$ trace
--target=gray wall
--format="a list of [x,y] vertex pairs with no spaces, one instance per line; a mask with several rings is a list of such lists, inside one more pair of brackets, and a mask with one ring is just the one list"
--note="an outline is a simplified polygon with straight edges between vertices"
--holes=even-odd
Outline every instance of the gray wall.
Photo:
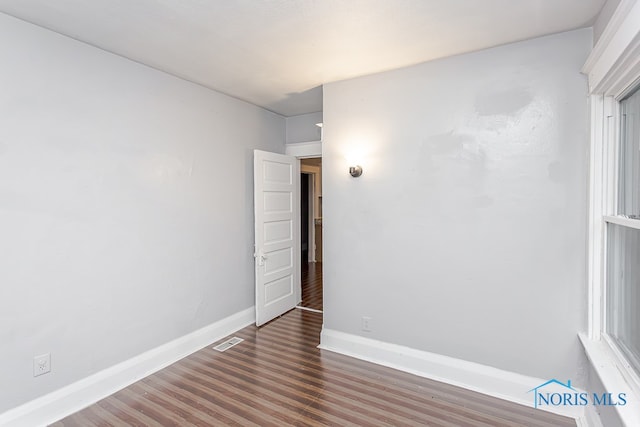
[[[325,327],[542,378],[569,378],[584,386],[585,362],[576,334],[586,327],[586,249],[588,118],[586,78],[579,73],[591,47],[591,30],[580,30],[430,62],[398,70],[325,85],[323,142]],[[360,163],[364,168],[363,176],[355,180],[346,173],[351,163]],[[361,316],[371,316],[371,333],[361,331]]]
[[593,25],[593,32],[594,46],[601,37],[604,30],[608,24],[616,9],[620,3],[621,0],[607,0],[603,6]]
[[288,117],[286,119],[286,143],[293,143],[317,141],[321,141],[321,128],[315,125],[323,121],[323,115],[321,111],[316,113],[312,113]]
[[[254,297],[252,247],[253,243],[252,152],[254,148],[284,153],[285,121],[278,115],[0,14],[0,266],[0,412],[82,378],[253,305]],[[51,351],[52,373],[32,378],[32,357]]]

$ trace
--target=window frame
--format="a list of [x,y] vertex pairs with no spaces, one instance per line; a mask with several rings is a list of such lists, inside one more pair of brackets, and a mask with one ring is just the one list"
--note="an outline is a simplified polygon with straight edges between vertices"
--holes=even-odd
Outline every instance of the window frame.
[[[605,286],[607,275],[607,232],[609,223],[636,228],[640,221],[618,217],[618,165],[621,121],[620,101],[640,85],[640,0],[621,0],[597,43],[594,47],[582,70],[588,76],[591,117],[589,180],[588,255],[588,329],[586,334],[578,334],[593,369],[597,374],[607,392],[630,391],[630,401],[640,401],[640,378],[617,345],[607,333],[607,294]],[[640,425],[640,412],[615,407],[618,415],[627,425]]]
[[633,219],[622,216],[619,211],[620,162],[622,139],[622,113],[621,102],[630,94],[640,90],[640,82],[635,79],[616,96],[608,96],[605,101],[610,105],[605,109],[612,114],[606,116],[608,130],[604,133],[603,148],[607,155],[607,159],[602,165],[605,182],[603,196],[603,208],[602,221],[603,235],[601,251],[602,274],[599,288],[601,293],[600,329],[597,333],[610,349],[616,366],[620,371],[625,380],[637,395],[640,395],[640,372],[635,369],[622,348],[615,338],[607,333],[608,327],[608,309],[609,305],[607,301],[608,289],[609,237],[609,224],[632,229],[640,230],[640,219]]
[[[589,283],[588,302],[588,334],[579,336],[592,367],[598,375],[607,392],[615,392],[626,391],[632,401],[640,401],[640,377],[616,342],[607,332],[607,297],[608,223],[640,230],[640,220],[631,219],[618,216],[618,195],[617,186],[619,177],[620,117],[620,102],[637,84],[635,78],[625,90],[615,95],[594,94],[590,95],[592,113],[591,128],[589,228],[588,240],[589,252],[588,279]],[[640,425],[640,414],[633,414],[616,406],[617,415],[628,425]]]

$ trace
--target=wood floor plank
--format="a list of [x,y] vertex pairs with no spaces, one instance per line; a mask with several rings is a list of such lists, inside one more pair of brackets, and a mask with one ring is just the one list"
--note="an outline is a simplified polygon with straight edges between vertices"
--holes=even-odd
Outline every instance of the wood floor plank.
[[177,377],[181,379],[179,386],[195,394],[205,396],[207,400],[221,411],[228,417],[232,418],[241,425],[262,426],[275,426],[279,425],[276,420],[267,414],[261,414],[253,410],[253,402],[245,400],[236,391],[222,383],[217,384],[213,388],[197,380],[181,376],[172,372],[167,368],[159,373],[160,376],[169,377]]
[[215,417],[210,417],[207,413],[199,411],[194,411],[189,405],[185,404],[179,399],[172,398],[172,396],[164,393],[160,390],[154,388],[146,382],[140,381],[129,387],[131,391],[148,400],[158,407],[167,409],[179,417],[179,421],[180,425],[187,424],[197,426],[207,426],[211,425],[217,421]]
[[[204,394],[190,390],[188,386],[181,382],[166,381],[162,376],[168,372],[160,372],[155,375],[144,380],[152,387],[160,389],[162,393],[168,395],[185,403],[193,410],[216,420],[218,424],[229,426],[255,426],[259,424],[249,422],[232,411],[221,406],[219,401],[210,393]],[[216,425],[215,423],[210,425]]]
[[449,427],[454,426],[575,426],[575,420],[548,413],[352,358],[317,348],[322,324],[322,314],[300,310],[294,310],[260,328],[250,326],[233,334],[245,340],[223,353],[212,350],[210,346],[55,424],[60,427],[93,425],[100,426],[166,426],[170,425],[221,426],[417,426],[423,425]]
[[[305,394],[318,396],[319,393],[326,391],[325,383],[320,380],[309,382],[305,381],[306,373],[320,370],[318,364],[311,368],[307,365],[304,371],[292,370],[287,377],[269,375],[269,372],[278,369],[279,365],[275,363],[271,363],[265,358],[254,358],[248,353],[239,353],[234,357],[235,366],[247,366],[252,363],[263,371],[262,378],[271,379],[285,385],[289,385],[301,395]],[[325,376],[324,380],[329,379],[337,386],[337,392],[340,396],[339,401],[345,405],[350,404],[349,409],[358,412],[367,413],[361,404],[365,402],[373,407],[379,408],[385,406],[389,401],[371,401],[370,394],[378,390],[378,384],[373,384],[369,381],[362,381],[346,372],[338,372],[338,376],[329,378]],[[396,389],[396,392],[410,411],[405,414],[407,419],[424,414],[424,409],[418,405],[419,401],[418,397],[400,393]],[[493,425],[494,418],[468,410],[466,416],[460,421],[471,420],[477,425]],[[295,359],[287,357],[284,353],[276,353],[270,355],[280,361],[286,360],[295,363]],[[360,383],[364,385],[365,389],[360,390],[352,385]],[[333,396],[329,394],[323,398],[331,400]],[[444,405],[434,404],[434,407],[444,408]],[[413,399],[417,402],[413,406],[409,403]],[[360,398],[360,400],[354,400],[354,396]],[[388,390],[388,384],[384,388]],[[384,417],[383,413],[378,415]]]
[[302,299],[300,306],[317,310],[323,310],[323,285],[322,262],[310,263],[302,262]]
[[[287,398],[289,406],[301,402],[305,404],[296,408],[301,409],[312,407],[316,402],[323,391],[322,387],[315,387],[305,384],[296,378],[295,380],[290,379],[294,373],[290,371],[287,375],[275,374],[270,374],[269,372],[276,372],[277,366],[272,366],[271,369],[261,369],[260,378],[262,383],[261,386],[271,391],[269,398],[273,400],[273,395],[283,396]],[[376,421],[370,417],[370,411],[364,410],[357,404],[360,402],[353,402],[346,411],[342,412],[343,419],[347,419],[350,413],[361,423],[370,423]],[[243,362],[233,363],[229,360],[224,366],[218,365],[215,370],[228,370],[230,376],[226,380],[233,384],[233,378],[237,375],[243,376],[243,369],[252,365]],[[344,405],[348,404],[346,402],[353,399],[344,397],[339,400]],[[237,355],[235,359],[242,358],[242,355]],[[349,389],[344,391],[348,393]]]
[[[336,377],[330,377],[325,373],[323,380],[329,380],[339,388],[337,390],[344,402],[344,395],[351,396],[352,391],[357,390],[352,384],[361,384],[368,388],[363,393],[366,397],[371,391],[371,381],[363,380],[362,377],[355,376],[349,371],[335,369]],[[320,372],[319,365],[313,366],[307,363],[299,372],[290,372],[287,380],[301,389],[301,393],[312,391],[316,393],[325,389],[324,382],[320,380],[309,382],[305,381],[310,371],[315,374]],[[386,391],[391,391],[393,396],[398,396],[403,402],[405,406],[419,412],[423,410],[419,405],[425,394],[412,393],[402,388],[387,383],[383,385]],[[473,421],[477,425],[495,425],[495,418],[472,409],[466,408],[466,417]],[[236,356],[240,363],[254,362],[266,372],[278,368],[278,364],[273,364],[265,360],[255,360],[244,353]],[[445,410],[454,406],[443,402],[432,400],[433,406]],[[273,354],[279,357],[281,361],[291,361],[293,364],[295,360],[284,355]],[[378,408],[382,403],[375,402]],[[348,381],[343,384],[342,379]],[[379,387],[379,383],[372,386]],[[329,394],[326,398],[332,398]]]
[[94,421],[95,425],[102,427],[116,427],[122,425],[123,421],[122,420],[103,408],[99,405],[92,405],[82,412],[87,412],[90,419]]
[[296,397],[294,393],[290,393],[277,382],[267,381],[261,376],[259,381],[251,381],[249,376],[243,375],[238,371],[230,370],[221,363],[214,369],[201,369],[197,371],[203,375],[203,384],[214,388],[217,384],[223,383],[237,391],[238,395],[248,402],[252,402],[251,407],[257,411],[273,414],[279,422],[290,423],[299,418],[299,412],[318,396],[311,396],[308,400],[301,396]]
[[[123,425],[139,427],[159,427],[163,425],[159,421],[152,418],[140,411],[136,407],[128,405],[121,401],[117,396],[125,390],[121,390],[98,404],[124,421]],[[82,410],[80,414],[85,413]]]

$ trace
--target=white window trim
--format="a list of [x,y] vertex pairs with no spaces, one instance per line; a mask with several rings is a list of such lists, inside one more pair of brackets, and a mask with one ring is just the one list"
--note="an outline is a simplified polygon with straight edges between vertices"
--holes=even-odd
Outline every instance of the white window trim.
[[[616,193],[619,116],[619,102],[640,80],[640,2],[636,0],[621,0],[609,23],[585,64],[582,71],[588,76],[591,108],[590,184],[588,255],[589,259],[588,280],[589,290],[588,335],[579,334],[588,358],[608,392],[619,392],[621,387],[627,388],[633,402],[640,402],[640,379],[626,361],[617,347],[606,335],[606,294],[604,288],[604,280],[606,276],[606,222],[638,228],[638,221],[616,215]],[[626,425],[640,425],[640,409],[633,407],[615,407],[620,418]]]
[[[607,348],[613,353],[613,359],[618,362],[615,365],[619,370],[626,384],[629,385],[635,395],[640,397],[640,378],[635,371],[627,361],[621,350],[617,347],[610,337],[605,334],[602,338],[602,340]],[[619,368],[621,364],[622,369]],[[639,423],[634,425],[640,425]]]
[[640,220],[636,219],[627,218],[623,216],[619,216],[603,215],[603,219],[606,223],[610,223],[624,226],[629,228],[636,229],[640,229]]

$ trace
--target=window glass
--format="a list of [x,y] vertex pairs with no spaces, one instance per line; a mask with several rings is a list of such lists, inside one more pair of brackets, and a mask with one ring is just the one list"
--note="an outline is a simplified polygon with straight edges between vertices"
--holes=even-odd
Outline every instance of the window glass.
[[633,367],[640,375],[640,230],[609,223],[608,227],[607,310],[607,331],[625,354]]
[[640,219],[640,90],[637,89],[632,95],[624,99],[621,103],[621,130],[619,166],[618,213],[633,218]]

